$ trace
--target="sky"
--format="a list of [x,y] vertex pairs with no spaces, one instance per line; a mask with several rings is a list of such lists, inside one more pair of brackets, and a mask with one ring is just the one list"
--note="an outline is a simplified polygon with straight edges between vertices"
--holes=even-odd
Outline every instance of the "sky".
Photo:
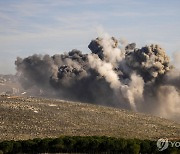
[[150,0],[152,1],[144,0],[0,0],[0,74],[5,74],[16,73],[15,67],[14,63],[17,57],[24,57],[35,54],[61,54],[69,51],[73,49],[78,49],[85,53],[90,53],[90,51],[87,47],[91,40],[97,37],[99,29],[102,29],[110,35],[114,36],[118,39],[126,39],[129,43],[136,42],[137,46],[140,47],[153,43],[160,44],[167,52],[171,56],[173,52],[180,52],[180,0]]

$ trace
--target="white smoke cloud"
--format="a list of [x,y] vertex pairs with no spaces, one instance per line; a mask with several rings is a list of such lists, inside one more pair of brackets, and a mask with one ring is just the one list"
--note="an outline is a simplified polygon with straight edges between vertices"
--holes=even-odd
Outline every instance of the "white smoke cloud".
[[174,52],[173,55],[173,61],[172,62],[174,66],[178,69],[180,69],[180,52]]
[[159,116],[167,118],[171,118],[178,121],[180,117],[180,94],[176,89],[174,86],[163,86],[159,87],[159,88],[157,96],[158,94],[158,105],[159,105],[156,109],[156,114]]
[[104,77],[105,77],[106,81],[109,82],[112,89],[119,89],[119,88],[121,84],[119,80],[118,75],[114,72],[113,67],[111,63],[107,63],[107,62],[101,60],[97,55],[93,54],[94,55],[88,55],[89,65],[90,63],[91,68],[96,69],[98,72],[99,73]]

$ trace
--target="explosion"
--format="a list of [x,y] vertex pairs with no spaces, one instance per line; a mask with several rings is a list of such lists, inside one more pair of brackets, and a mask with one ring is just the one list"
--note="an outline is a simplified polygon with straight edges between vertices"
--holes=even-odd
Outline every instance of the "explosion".
[[170,60],[163,49],[158,45],[151,44],[153,45],[143,47],[140,49],[136,48],[136,44],[132,43],[125,46],[121,45],[120,47],[116,38],[107,36],[105,37],[99,37],[94,40],[92,40],[88,46],[92,53],[88,54],[84,54],[78,50],[73,50],[68,53],[50,56],[48,55],[34,55],[23,59],[18,57],[15,63],[21,84],[26,89],[33,87],[43,90],[44,96],[72,100],[109,106],[123,108],[136,111],[137,112],[144,112],[179,121],[180,117],[180,72],[179,68],[175,68],[170,62]]

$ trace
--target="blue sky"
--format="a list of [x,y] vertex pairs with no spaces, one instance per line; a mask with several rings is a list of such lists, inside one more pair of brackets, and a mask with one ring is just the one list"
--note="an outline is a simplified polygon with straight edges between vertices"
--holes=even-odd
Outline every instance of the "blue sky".
[[49,54],[51,55],[70,51],[72,49],[79,49],[86,53],[90,52],[87,47],[92,38],[96,38],[98,29],[101,28],[106,32],[120,39],[125,39],[129,42],[136,42],[138,47],[152,43],[157,43],[167,50],[168,54],[171,55],[171,53],[180,49],[180,0],[150,0],[152,1],[144,0],[0,0],[0,74],[15,73],[15,69],[14,62],[17,56],[24,57],[35,53],[40,54]]

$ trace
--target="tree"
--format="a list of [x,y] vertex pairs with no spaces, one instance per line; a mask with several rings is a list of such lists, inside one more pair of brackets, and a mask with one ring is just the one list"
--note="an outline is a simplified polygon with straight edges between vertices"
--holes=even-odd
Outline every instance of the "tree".
[[146,152],[151,150],[150,142],[147,140],[143,140],[145,141],[141,141],[140,146],[140,152],[143,153],[148,153]]
[[22,141],[21,145],[22,143],[22,151],[26,153],[34,153],[36,151],[37,147],[37,143],[32,140],[28,140],[26,141]]
[[4,151],[2,152],[5,153],[11,153],[13,149],[13,142],[11,141],[3,141],[5,142],[1,142],[0,146],[0,150]]
[[62,138],[57,138],[49,142],[49,148],[50,152],[64,152],[64,143]]
[[13,144],[13,153],[21,153],[22,151],[22,147],[21,142],[17,141],[14,141]]

